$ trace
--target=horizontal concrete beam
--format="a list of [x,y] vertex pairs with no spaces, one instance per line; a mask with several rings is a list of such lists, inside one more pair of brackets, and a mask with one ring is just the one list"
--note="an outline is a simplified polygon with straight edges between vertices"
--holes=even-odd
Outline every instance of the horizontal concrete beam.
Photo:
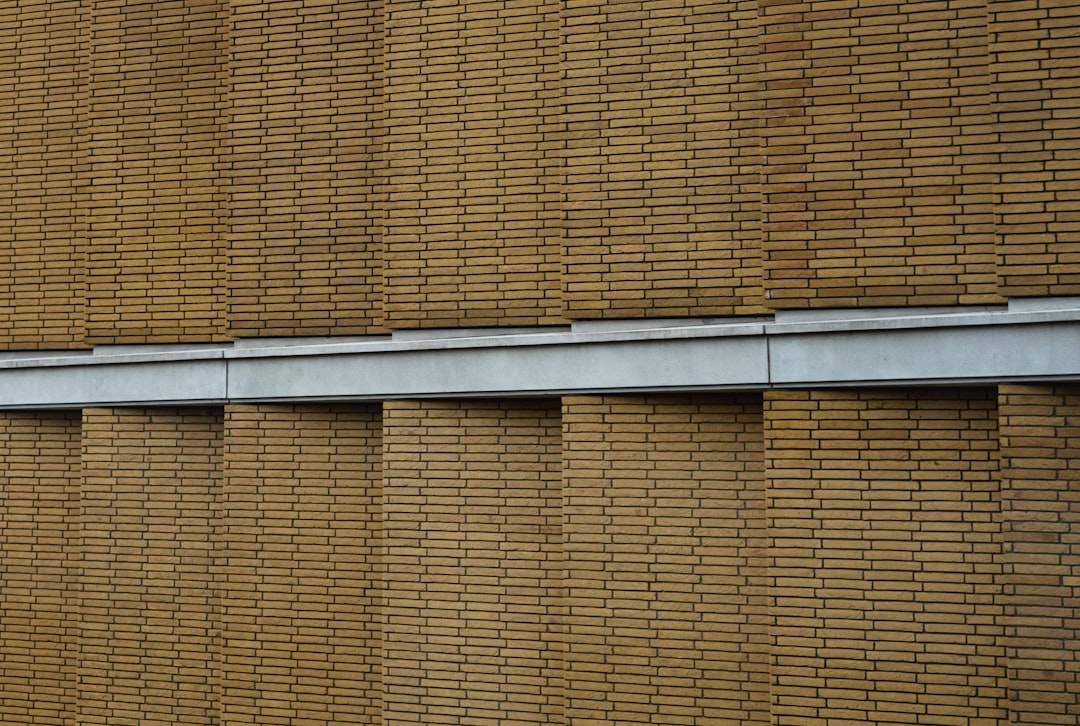
[[369,338],[248,341],[212,346],[103,346],[90,353],[18,353],[0,357],[0,408],[74,408],[92,406],[191,404],[270,401],[305,401],[553,395],[598,392],[664,392],[929,385],[974,385],[1008,381],[1080,380],[1080,301],[1073,307],[1059,301],[1051,307],[903,310],[781,314],[773,319],[714,319],[580,323],[557,329],[419,331]]

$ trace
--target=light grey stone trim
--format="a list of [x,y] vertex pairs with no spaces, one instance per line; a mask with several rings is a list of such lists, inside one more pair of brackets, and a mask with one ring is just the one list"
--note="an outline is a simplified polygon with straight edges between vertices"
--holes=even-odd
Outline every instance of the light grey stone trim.
[[208,346],[107,346],[92,352],[21,354],[0,358],[0,408],[74,408],[90,406],[189,404],[273,401],[377,400],[399,398],[531,396],[597,392],[658,392],[919,385],[973,385],[1009,381],[1080,381],[1080,299],[1041,305],[830,312],[826,315],[783,314],[774,319],[641,320],[529,329],[427,331],[415,334],[341,339],[281,339]]

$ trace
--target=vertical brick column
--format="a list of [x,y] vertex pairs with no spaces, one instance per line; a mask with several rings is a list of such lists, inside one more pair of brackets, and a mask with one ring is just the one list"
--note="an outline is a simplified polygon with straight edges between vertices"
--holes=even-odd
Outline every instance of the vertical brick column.
[[748,0],[666,2],[662,0],[613,1],[568,0],[562,4],[563,98],[566,128],[563,214],[564,314],[573,319],[721,315],[756,312],[761,304],[759,149],[759,45],[756,3]]
[[387,326],[398,328],[553,324],[561,322],[560,303],[558,132],[561,127],[559,96],[559,1],[529,0],[522,2],[387,2],[385,32],[386,103],[385,308]]
[[105,0],[93,3],[90,50],[89,157],[93,193],[89,204],[86,276],[86,338],[91,343],[167,343],[217,340],[224,333],[224,200],[220,189],[222,117],[224,99],[225,3],[217,0]]
[[989,92],[986,0],[971,2],[842,2],[826,4],[792,0],[762,3],[764,111],[763,146],[764,286],[774,308],[801,308],[966,304],[997,301],[991,188],[996,160]]
[[0,3],[0,167],[0,319],[0,349],[53,349],[78,347],[82,337],[82,272],[85,189],[85,147],[86,55],[84,45],[84,21],[89,3],[76,1],[19,0]]
[[1080,57],[1077,53],[1076,27],[1080,26],[1080,4],[1050,0],[990,0],[993,63],[991,67],[994,110],[1000,150],[997,216],[997,244],[1000,293],[1009,297],[1080,294],[1080,230],[1077,225],[1076,209],[1080,206],[1080,163],[1077,159],[1077,97],[1080,93]]
[[569,397],[564,400],[564,528],[568,602],[566,661],[567,722],[575,724],[769,724],[762,440],[759,395],[685,397]]
[[500,402],[387,402],[384,409],[384,504],[386,555],[385,673],[384,726],[431,726],[435,724],[563,724],[559,605],[561,598],[561,496],[558,404],[553,401],[506,401]]
[[382,110],[382,2],[335,2],[299,3],[282,0],[239,0],[229,3],[229,218],[228,329],[234,337],[357,334],[377,331],[381,318],[381,214],[376,197]]
[[1080,717],[1080,663],[1076,645],[1080,638],[1080,500],[1080,387],[1073,385],[1043,386],[1003,385],[999,394],[1005,541],[1004,571],[1011,724],[1033,725],[1075,724]]
[[221,520],[222,594],[221,724],[336,726],[379,723],[381,704],[380,574],[381,562],[381,430],[378,406],[229,406],[225,423],[225,485]]
[[78,726],[205,724],[218,723],[217,658],[219,647],[219,605],[215,580],[217,508],[220,500],[222,453],[222,419],[219,411],[203,409],[86,409],[83,416],[81,516],[82,536]]
[[7,412],[0,414],[0,720],[5,724],[25,724],[29,726],[68,726],[75,722],[76,658],[78,628],[77,573],[78,562],[79,414],[64,412]]
[[771,656],[773,716],[776,726],[810,726],[843,723],[997,723],[1006,715],[1000,591],[1000,534],[996,404],[988,390],[963,391],[766,392],[765,439],[770,554]]

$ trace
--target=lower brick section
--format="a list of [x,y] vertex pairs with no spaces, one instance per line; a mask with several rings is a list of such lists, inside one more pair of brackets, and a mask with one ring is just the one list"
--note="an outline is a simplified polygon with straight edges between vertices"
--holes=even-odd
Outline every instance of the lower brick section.
[[221,488],[222,452],[222,418],[219,411],[199,409],[89,409],[84,412],[82,448],[83,483],[81,495],[82,570],[78,726],[145,726],[218,723],[217,665],[219,605],[214,572],[217,553],[214,538]]
[[1005,541],[1004,590],[1006,641],[1009,657],[1010,723],[1046,726],[1080,723],[1080,552],[1080,385],[1030,386],[1002,385],[999,396]]
[[731,397],[567,397],[564,408],[565,544],[569,614],[566,670],[568,722],[575,724],[768,724],[767,637],[761,411],[759,395]]
[[76,648],[77,628],[75,595],[78,491],[79,487],[79,416],[75,413],[42,413],[0,412],[0,721],[4,724],[30,724],[34,726],[68,726],[73,723],[76,692]]
[[432,726],[436,724],[563,724],[561,657],[559,645],[561,589],[561,483],[558,402],[508,401],[504,402],[390,402],[384,408],[384,506],[387,558],[384,655],[386,675],[384,722],[387,726]]
[[222,724],[330,726],[377,722],[381,706],[380,593],[376,591],[381,577],[381,419],[378,406],[230,406],[226,412],[225,458],[226,476],[222,522],[223,591]]
[[996,404],[989,391],[767,392],[765,402],[766,460],[770,553],[773,722],[779,726],[855,724],[991,724],[1005,718],[1004,653],[1001,643],[999,500]]
[[775,391],[764,394],[602,395],[550,400],[408,401],[381,404],[237,405],[226,408],[126,408],[0,413],[0,723],[40,726],[482,726],[487,724],[859,726],[888,724],[1078,726],[1080,716],[1080,385],[954,390]]

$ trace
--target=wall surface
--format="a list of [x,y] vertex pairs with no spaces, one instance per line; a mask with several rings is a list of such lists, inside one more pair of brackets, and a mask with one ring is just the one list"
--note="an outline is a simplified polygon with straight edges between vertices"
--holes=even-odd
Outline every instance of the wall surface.
[[668,2],[664,0],[233,0],[0,1],[0,723],[42,726],[471,726],[517,724],[713,726],[1080,726],[1080,191],[1080,10],[1063,0]]

